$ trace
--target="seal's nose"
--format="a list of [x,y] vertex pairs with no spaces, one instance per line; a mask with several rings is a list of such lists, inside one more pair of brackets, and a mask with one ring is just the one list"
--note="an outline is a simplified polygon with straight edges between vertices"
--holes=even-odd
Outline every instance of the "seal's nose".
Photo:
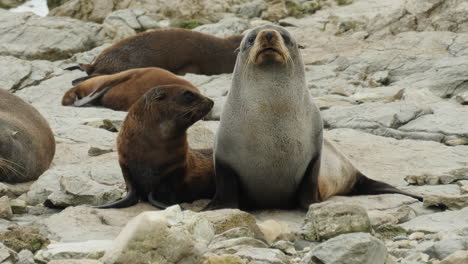
[[273,33],[271,32],[267,32],[265,33],[265,37],[268,41],[272,41],[271,40],[273,37]]

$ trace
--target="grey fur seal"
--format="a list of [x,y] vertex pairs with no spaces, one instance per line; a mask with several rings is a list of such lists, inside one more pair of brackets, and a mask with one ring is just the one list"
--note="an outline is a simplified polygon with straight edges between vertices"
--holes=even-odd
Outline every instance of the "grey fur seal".
[[36,180],[44,171],[48,169],[55,154],[55,140],[49,124],[35,108],[18,97],[6,90],[0,89],[0,182],[18,183]]
[[222,113],[214,149],[216,193],[213,199],[205,209],[232,208],[307,208],[311,203],[318,202],[337,194],[354,194],[405,193],[387,184],[369,179],[361,173],[328,141],[323,142],[323,125],[319,110],[312,100],[306,86],[304,67],[298,45],[289,32],[280,26],[267,25],[251,29],[242,40],[233,75],[232,85]]

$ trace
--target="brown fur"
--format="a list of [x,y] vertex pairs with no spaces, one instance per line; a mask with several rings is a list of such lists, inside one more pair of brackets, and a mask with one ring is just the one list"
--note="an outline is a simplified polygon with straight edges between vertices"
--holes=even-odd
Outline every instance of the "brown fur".
[[[239,47],[242,37],[241,35],[236,35],[226,38],[219,38],[211,35],[184,29],[159,29],[153,31],[141,33],[123,40],[104,50],[95,60],[92,64],[80,64],[80,68],[85,71],[90,77],[105,74],[111,74],[131,69],[147,67],[157,67],[165,69],[179,75],[183,75],[187,73],[193,73],[207,75],[212,75],[224,73],[232,73],[236,58],[235,50]],[[74,69],[77,67],[72,67],[69,69]]]
[[75,101],[110,86],[113,87],[98,99],[94,101],[94,104],[103,106],[114,110],[127,111],[131,106],[134,103],[149,90],[154,87],[162,85],[177,84],[182,85],[195,91],[199,90],[189,82],[164,69],[151,67],[149,68],[134,69],[114,74],[98,76],[94,78],[85,81],[72,88],[66,92],[62,99],[62,105],[73,105]]
[[55,140],[52,132],[47,122],[36,109],[16,96],[5,90],[0,89],[0,182],[16,183],[30,181],[37,179],[44,171],[48,169],[55,154]]
[[[206,115],[213,106],[213,102],[196,91],[191,87],[180,85],[166,85],[151,89],[132,106],[123,124],[117,140],[119,161],[127,187],[127,197],[111,204],[102,206],[99,208],[127,207],[141,200],[146,201],[150,195],[149,201],[157,207],[161,206],[152,202],[152,198],[165,204],[172,204],[191,201],[204,198],[211,198],[214,193],[214,170],[212,156],[212,150],[195,150],[190,148],[187,141],[186,130],[194,123]],[[191,93],[194,99],[187,99],[187,93]]]
[[274,30],[267,29],[262,31],[258,33],[257,38],[261,41],[255,41],[254,45],[249,53],[249,61],[255,64],[260,65],[270,62],[286,63],[290,60],[289,51],[285,45],[282,37],[278,31]]

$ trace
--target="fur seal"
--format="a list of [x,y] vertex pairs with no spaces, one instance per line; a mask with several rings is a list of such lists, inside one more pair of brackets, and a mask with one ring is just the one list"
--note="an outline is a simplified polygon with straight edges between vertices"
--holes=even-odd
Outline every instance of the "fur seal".
[[234,67],[236,56],[235,51],[239,46],[242,39],[242,35],[236,35],[226,38],[220,38],[199,32],[183,29],[159,29],[151,31],[140,33],[125,39],[107,48],[100,54],[96,58],[92,64],[83,64],[67,68],[69,70],[79,69],[85,71],[89,75],[72,81],[74,86],[82,81],[98,75],[111,74],[135,68],[154,67],[162,68],[170,71],[178,75],[183,75],[190,73],[208,75],[212,75],[224,73],[231,73]]
[[134,103],[149,90],[154,87],[162,85],[177,84],[182,85],[195,91],[199,90],[189,82],[166,70],[158,68],[151,67],[149,68],[133,69],[114,74],[98,76],[94,78],[85,81],[73,87],[66,92],[62,99],[62,105],[69,106],[67,105],[82,106],[91,103],[115,110],[122,111],[128,111],[132,104]]
[[323,142],[323,125],[319,110],[310,97],[305,80],[304,67],[298,45],[292,36],[283,28],[272,24],[251,29],[242,40],[233,75],[232,85],[223,110],[214,149],[216,192],[214,198],[205,209],[232,208],[294,208],[299,207],[307,209],[311,203],[319,202],[335,194],[370,194],[403,192],[387,184],[371,180],[363,175],[327,141]]
[[193,150],[188,145],[186,131],[189,127],[208,113],[213,106],[213,101],[189,87],[175,84],[155,87],[151,89],[130,108],[117,139],[119,162],[127,188],[127,195],[122,199],[96,208],[122,208],[136,204],[139,200],[148,201],[155,207],[164,208],[169,204],[185,202],[212,197],[215,190],[212,150]]
[[5,90],[0,89],[0,182],[17,183],[31,181],[37,179],[42,173],[48,169],[55,154],[55,139],[49,124],[35,108],[18,97]]

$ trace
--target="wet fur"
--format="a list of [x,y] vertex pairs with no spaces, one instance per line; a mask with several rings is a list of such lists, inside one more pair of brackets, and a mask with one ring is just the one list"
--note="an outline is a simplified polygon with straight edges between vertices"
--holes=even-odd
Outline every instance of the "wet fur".
[[16,96],[5,90],[0,90],[0,182],[17,183],[35,180],[46,170],[49,168],[55,153],[55,140],[48,123],[36,109]]
[[[107,48],[96,58],[92,64],[82,64],[70,67],[67,69],[80,69],[86,72],[90,76],[94,77],[99,75],[112,74],[130,69],[150,67],[157,67],[165,69],[178,75],[183,75],[187,73],[191,73],[207,75],[212,75],[224,73],[231,73],[234,67],[236,55],[234,51],[239,46],[242,36],[235,35],[224,39],[202,33],[184,29],[159,29],[153,31],[141,33],[123,40]],[[77,79],[74,85],[81,81]]]
[[[120,164],[127,188],[127,196],[120,200],[97,208],[118,208],[131,206],[139,201],[148,201],[155,206],[159,207],[206,198],[211,198],[214,193],[214,170],[211,150],[195,150],[190,148],[187,141],[186,130],[194,123],[203,117],[213,107],[213,102],[192,89],[181,85],[167,85],[157,87],[150,90],[131,107],[120,132],[117,141]],[[178,101],[187,90],[195,94],[196,98],[190,106]]]
[[62,105],[72,105],[79,99],[84,98],[105,88],[110,86],[110,90],[92,102],[95,105],[100,105],[115,110],[122,111],[126,111],[141,97],[149,90],[154,87],[162,85],[177,84],[183,85],[197,91],[198,89],[189,82],[166,70],[158,68],[151,67],[149,68],[134,69],[114,74],[98,76],[85,81],[73,87],[66,92],[62,99]]

